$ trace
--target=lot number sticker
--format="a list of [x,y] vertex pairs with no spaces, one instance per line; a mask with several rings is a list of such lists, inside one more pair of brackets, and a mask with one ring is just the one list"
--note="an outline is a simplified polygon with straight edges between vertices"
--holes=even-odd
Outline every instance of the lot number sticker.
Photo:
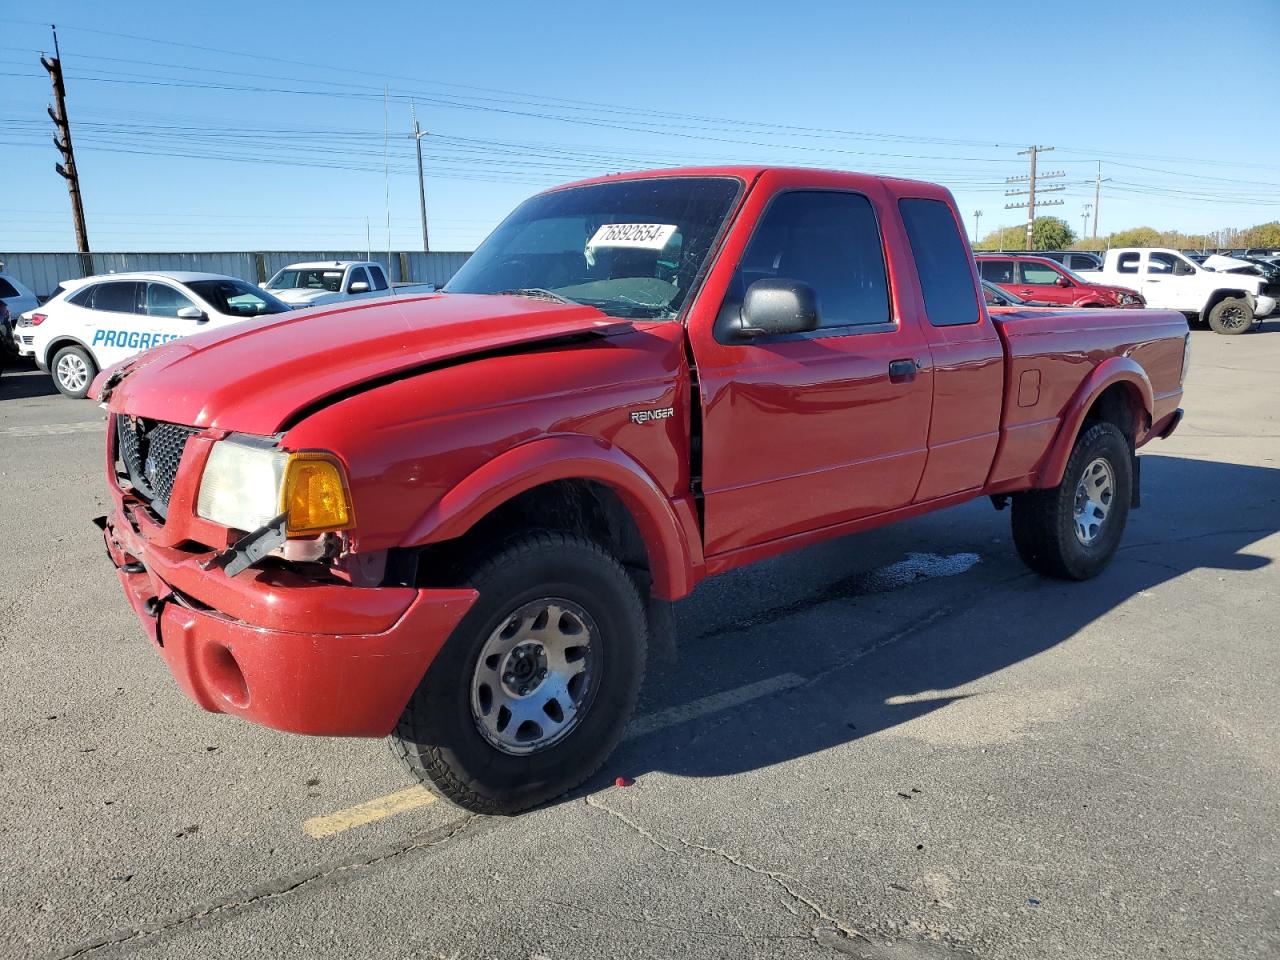
[[677,229],[676,225],[662,224],[619,223],[602,225],[588,242],[588,248],[623,248],[661,250],[665,247]]

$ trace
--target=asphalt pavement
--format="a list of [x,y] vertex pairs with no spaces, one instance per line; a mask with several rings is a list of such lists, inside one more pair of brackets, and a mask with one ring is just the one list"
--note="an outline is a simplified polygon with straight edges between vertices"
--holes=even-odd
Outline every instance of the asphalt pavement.
[[679,606],[680,660],[652,665],[629,737],[592,782],[564,800],[515,818],[474,817],[415,788],[382,742],[293,737],[199,710],[180,693],[127,607],[90,518],[105,512],[101,411],[90,402],[63,400],[37,371],[6,372],[0,379],[0,949],[2,957],[313,958],[869,958],[1248,958],[1280,956],[1280,332],[1280,320],[1242,338],[1196,331],[1183,427],[1143,450],[1143,495],[1115,564],[1095,582],[1065,585],[1029,574],[1012,551],[1007,517],[984,500],[709,580]]

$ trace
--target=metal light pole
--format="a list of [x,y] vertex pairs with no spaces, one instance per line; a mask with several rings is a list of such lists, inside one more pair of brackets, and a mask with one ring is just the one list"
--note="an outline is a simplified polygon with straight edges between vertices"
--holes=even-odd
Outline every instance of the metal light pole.
[[421,130],[416,119],[416,107],[411,104],[411,113],[417,158],[418,181],[420,197],[420,206],[423,248],[424,252],[429,252],[429,246],[427,216],[421,140],[427,133]]
[[983,215],[983,210],[974,210],[975,226],[974,243],[976,244],[979,240],[981,236],[980,229],[980,221]]
[[1090,217],[1090,211],[1094,204],[1085,201],[1082,206],[1082,226],[1081,239],[1088,233],[1088,225]]

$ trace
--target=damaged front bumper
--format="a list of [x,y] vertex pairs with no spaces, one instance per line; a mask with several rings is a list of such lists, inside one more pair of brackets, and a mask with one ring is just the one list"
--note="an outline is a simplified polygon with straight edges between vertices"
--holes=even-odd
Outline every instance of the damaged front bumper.
[[232,576],[208,563],[218,552],[196,547],[153,517],[141,502],[117,487],[113,512],[99,520],[108,554],[144,631],[186,694],[205,710],[232,714],[272,728],[304,734],[379,737],[389,734],[435,655],[477,597],[470,589],[419,589],[411,587],[359,587],[305,577],[283,567],[251,568]]

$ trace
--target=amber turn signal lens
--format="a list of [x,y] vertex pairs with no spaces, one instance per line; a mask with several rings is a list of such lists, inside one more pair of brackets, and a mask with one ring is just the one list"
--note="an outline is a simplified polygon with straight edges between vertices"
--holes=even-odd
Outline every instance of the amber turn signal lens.
[[347,529],[354,525],[353,514],[344,470],[339,462],[329,454],[299,453],[291,455],[287,464],[282,492],[282,511],[287,513],[286,529],[289,536],[293,537]]

